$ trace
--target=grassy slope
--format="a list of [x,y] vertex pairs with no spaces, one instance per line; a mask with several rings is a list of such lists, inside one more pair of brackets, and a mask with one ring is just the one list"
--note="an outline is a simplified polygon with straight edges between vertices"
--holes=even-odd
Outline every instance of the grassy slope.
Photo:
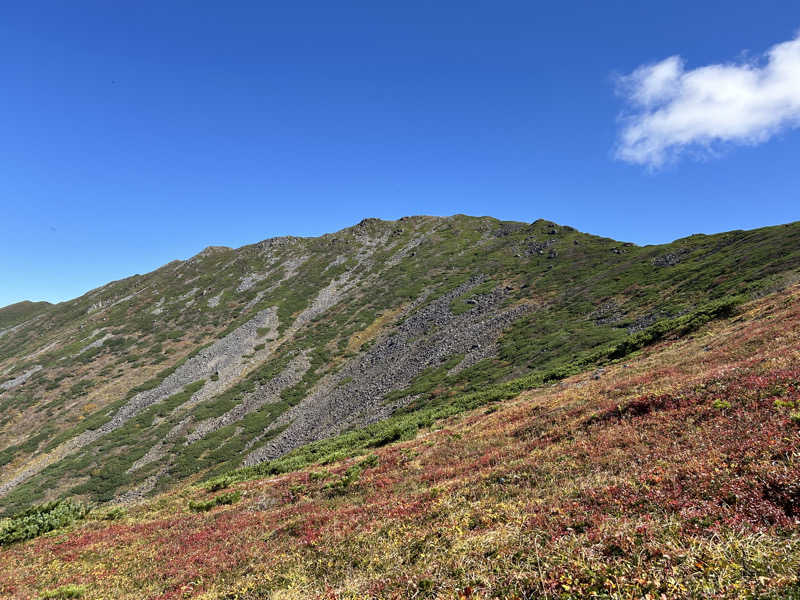
[[[43,591],[72,583],[87,598],[424,598],[674,598],[800,598],[800,489],[800,461],[800,286],[744,305],[733,318],[708,324],[688,336],[662,341],[623,361],[523,393],[513,399],[451,417],[413,439],[376,448],[365,457],[309,467],[278,477],[235,483],[229,491],[186,486],[139,505],[115,522],[102,521],[102,511],[74,528],[0,550],[0,593],[11,598],[34,598]],[[207,513],[189,510],[232,491],[242,495],[233,505],[209,503]]]
[[37,302],[24,301],[0,308],[0,330],[14,326],[27,320],[48,309],[52,305],[47,302]]
[[[353,268],[353,277],[376,276],[372,284],[355,287],[341,302],[305,326],[231,390],[196,408],[203,417],[219,415],[236,403],[241,392],[278,373],[293,352],[308,351],[314,367],[300,383],[284,392],[283,402],[185,447],[179,444],[166,456],[171,468],[160,480],[160,490],[201,472],[228,470],[240,464],[248,442],[266,428],[279,412],[300,401],[317,382],[354,355],[362,332],[388,330],[394,322],[381,320],[428,291],[432,299],[479,273],[508,290],[508,303],[531,303],[537,309],[517,322],[500,339],[499,355],[451,376],[443,368],[424,373],[406,390],[395,390],[393,395],[420,394],[414,408],[427,410],[510,378],[559,371],[577,357],[628,339],[627,329],[688,311],[730,294],[760,294],[786,285],[800,268],[800,223],[749,231],[690,237],[671,244],[639,248],[542,221],[526,224],[458,216],[445,219],[419,217],[393,222],[372,221],[320,238],[282,240],[266,250],[260,245],[211,251],[185,262],[171,263],[152,273],[115,282],[75,300],[54,306],[35,326],[0,338],[0,372],[9,367],[8,380],[36,363],[45,366],[25,384],[0,396],[0,477],[44,459],[64,441],[111,418],[109,412],[141,385],[156,382],[187,356],[242,323],[264,307],[277,306],[282,331],[333,277]],[[0,509],[10,513],[36,501],[72,494],[101,502],[145,480],[159,465],[155,463],[128,476],[124,471],[184,415],[179,413],[152,428],[153,415],[145,414],[78,453],[62,458],[0,500]],[[353,266],[366,238],[381,239],[371,265]],[[418,234],[425,240],[395,265],[386,268],[395,251]],[[269,274],[245,292],[235,291],[243,276],[254,272]],[[300,257],[309,257],[295,276],[281,282],[287,266]],[[450,307],[456,313],[469,310],[464,297]],[[672,266],[658,266],[665,256],[674,258]],[[84,350],[91,342],[105,340],[99,347]],[[207,300],[219,296],[219,305],[210,307]]]

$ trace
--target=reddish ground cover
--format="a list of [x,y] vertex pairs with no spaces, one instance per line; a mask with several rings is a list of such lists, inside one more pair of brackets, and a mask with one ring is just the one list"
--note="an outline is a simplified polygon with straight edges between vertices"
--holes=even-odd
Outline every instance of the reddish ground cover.
[[687,339],[666,341],[625,362],[526,393],[512,401],[460,415],[412,441],[376,449],[373,455],[266,480],[235,484],[243,499],[202,513],[191,513],[187,503],[220,495],[189,486],[133,507],[121,521],[87,520],[75,528],[0,550],[0,596],[29,599],[70,584],[85,598],[538,598],[652,598],[705,597],[800,598],[800,289],[795,288],[751,303],[734,319],[710,325]]

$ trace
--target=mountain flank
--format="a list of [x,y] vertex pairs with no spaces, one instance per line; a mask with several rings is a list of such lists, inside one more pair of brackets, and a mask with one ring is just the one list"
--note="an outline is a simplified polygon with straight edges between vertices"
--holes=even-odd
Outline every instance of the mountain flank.
[[237,249],[210,247],[187,261],[174,261],[151,273],[115,281],[74,300],[54,305],[17,304],[0,310],[0,509],[9,516],[36,503],[66,498],[93,503],[127,503],[200,478],[222,477],[239,469],[279,469],[328,460],[414,436],[438,418],[590,369],[601,369],[667,337],[686,335],[712,320],[728,318],[741,303],[781,290],[797,281],[800,264],[800,223],[713,235],[696,235],[667,244],[642,247],[595,236],[545,220],[523,223],[458,215],[450,217],[407,217],[394,222],[369,218],[350,228],[315,238],[279,237]]
[[39,302],[23,301],[0,308],[0,335],[7,334],[12,327],[30,319],[49,308],[53,305],[47,302]]

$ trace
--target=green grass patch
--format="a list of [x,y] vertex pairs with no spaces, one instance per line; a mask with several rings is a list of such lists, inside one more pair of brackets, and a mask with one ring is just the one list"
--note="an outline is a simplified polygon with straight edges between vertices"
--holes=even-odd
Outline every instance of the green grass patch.
[[225,505],[231,505],[237,503],[241,498],[241,491],[231,491],[219,495],[212,499],[203,501],[190,501],[188,505],[189,509],[195,512],[206,512],[218,506]]
[[53,589],[44,591],[41,596],[42,600],[59,600],[78,599],[83,597],[87,590],[86,586],[75,584],[67,584]]

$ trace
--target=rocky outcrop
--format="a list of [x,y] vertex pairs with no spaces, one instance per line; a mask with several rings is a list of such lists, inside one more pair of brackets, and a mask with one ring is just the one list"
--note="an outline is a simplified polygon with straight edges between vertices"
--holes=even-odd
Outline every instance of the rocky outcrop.
[[538,240],[534,237],[528,237],[523,244],[517,247],[515,257],[545,255],[546,251],[554,257],[555,257],[554,250],[551,248],[558,242],[553,238],[542,241]]
[[653,258],[651,262],[654,266],[661,267],[670,267],[679,264],[690,252],[689,248],[683,248]]
[[42,365],[36,365],[15,378],[0,384],[0,393],[17,387],[23,384],[35,373],[42,369]]

